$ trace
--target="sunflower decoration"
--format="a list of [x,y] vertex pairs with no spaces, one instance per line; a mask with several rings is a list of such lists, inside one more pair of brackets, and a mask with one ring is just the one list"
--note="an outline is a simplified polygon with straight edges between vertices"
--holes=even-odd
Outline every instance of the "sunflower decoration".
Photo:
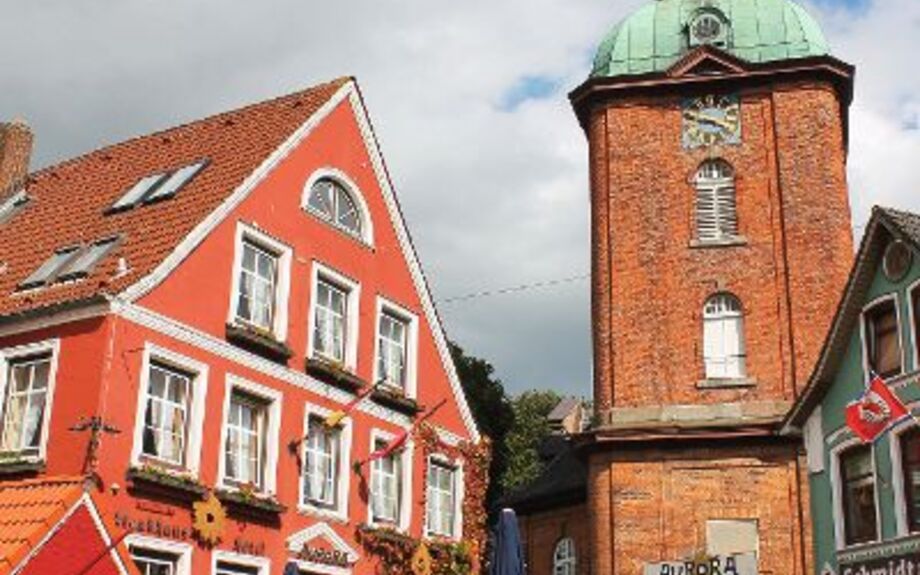
[[224,525],[226,518],[226,512],[222,504],[212,492],[205,500],[193,503],[193,527],[200,541],[205,544],[211,546],[216,545],[220,540],[224,529]]
[[417,548],[412,557],[410,564],[413,575],[430,575],[432,571],[432,559],[426,543],[422,541]]

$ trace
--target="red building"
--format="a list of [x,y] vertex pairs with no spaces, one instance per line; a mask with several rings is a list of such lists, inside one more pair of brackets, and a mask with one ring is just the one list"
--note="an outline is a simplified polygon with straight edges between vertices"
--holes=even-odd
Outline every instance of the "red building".
[[[466,458],[481,442],[462,393],[443,333],[356,83],[344,79],[107,147],[26,176],[31,136],[21,125],[5,125],[0,138],[0,182],[5,189],[0,214],[0,389],[3,398],[0,473],[8,484],[95,473],[94,499],[111,512],[112,535],[124,535],[124,545],[143,575],[308,573],[361,574],[384,568],[372,551],[379,538],[432,541],[433,553],[482,529],[478,493],[463,497],[476,467]],[[368,463],[368,456],[401,436],[409,437],[403,448]],[[338,426],[325,420],[360,396],[366,396]]]

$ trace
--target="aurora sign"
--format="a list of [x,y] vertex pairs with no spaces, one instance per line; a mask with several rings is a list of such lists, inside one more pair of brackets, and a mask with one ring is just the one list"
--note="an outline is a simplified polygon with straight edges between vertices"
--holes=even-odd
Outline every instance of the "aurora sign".
[[643,575],[757,575],[757,562],[756,555],[752,553],[745,554],[709,556],[702,558],[653,563],[648,563],[644,565]]

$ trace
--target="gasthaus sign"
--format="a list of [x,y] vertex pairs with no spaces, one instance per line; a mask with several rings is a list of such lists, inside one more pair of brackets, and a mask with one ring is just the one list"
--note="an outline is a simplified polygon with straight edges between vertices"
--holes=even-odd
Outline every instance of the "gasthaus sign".
[[[757,562],[756,555],[752,553],[747,554],[725,555],[717,555],[701,558],[671,561],[656,563],[648,563],[644,565],[643,575],[757,575]],[[920,575],[920,570],[915,574]]]

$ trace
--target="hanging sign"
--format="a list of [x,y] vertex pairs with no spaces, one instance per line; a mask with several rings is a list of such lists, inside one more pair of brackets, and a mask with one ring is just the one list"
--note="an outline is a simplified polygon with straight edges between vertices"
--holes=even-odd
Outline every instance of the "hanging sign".
[[646,563],[642,575],[757,575],[757,562],[756,555],[752,553],[747,554],[725,555],[718,555],[692,559],[669,561],[657,563]]

